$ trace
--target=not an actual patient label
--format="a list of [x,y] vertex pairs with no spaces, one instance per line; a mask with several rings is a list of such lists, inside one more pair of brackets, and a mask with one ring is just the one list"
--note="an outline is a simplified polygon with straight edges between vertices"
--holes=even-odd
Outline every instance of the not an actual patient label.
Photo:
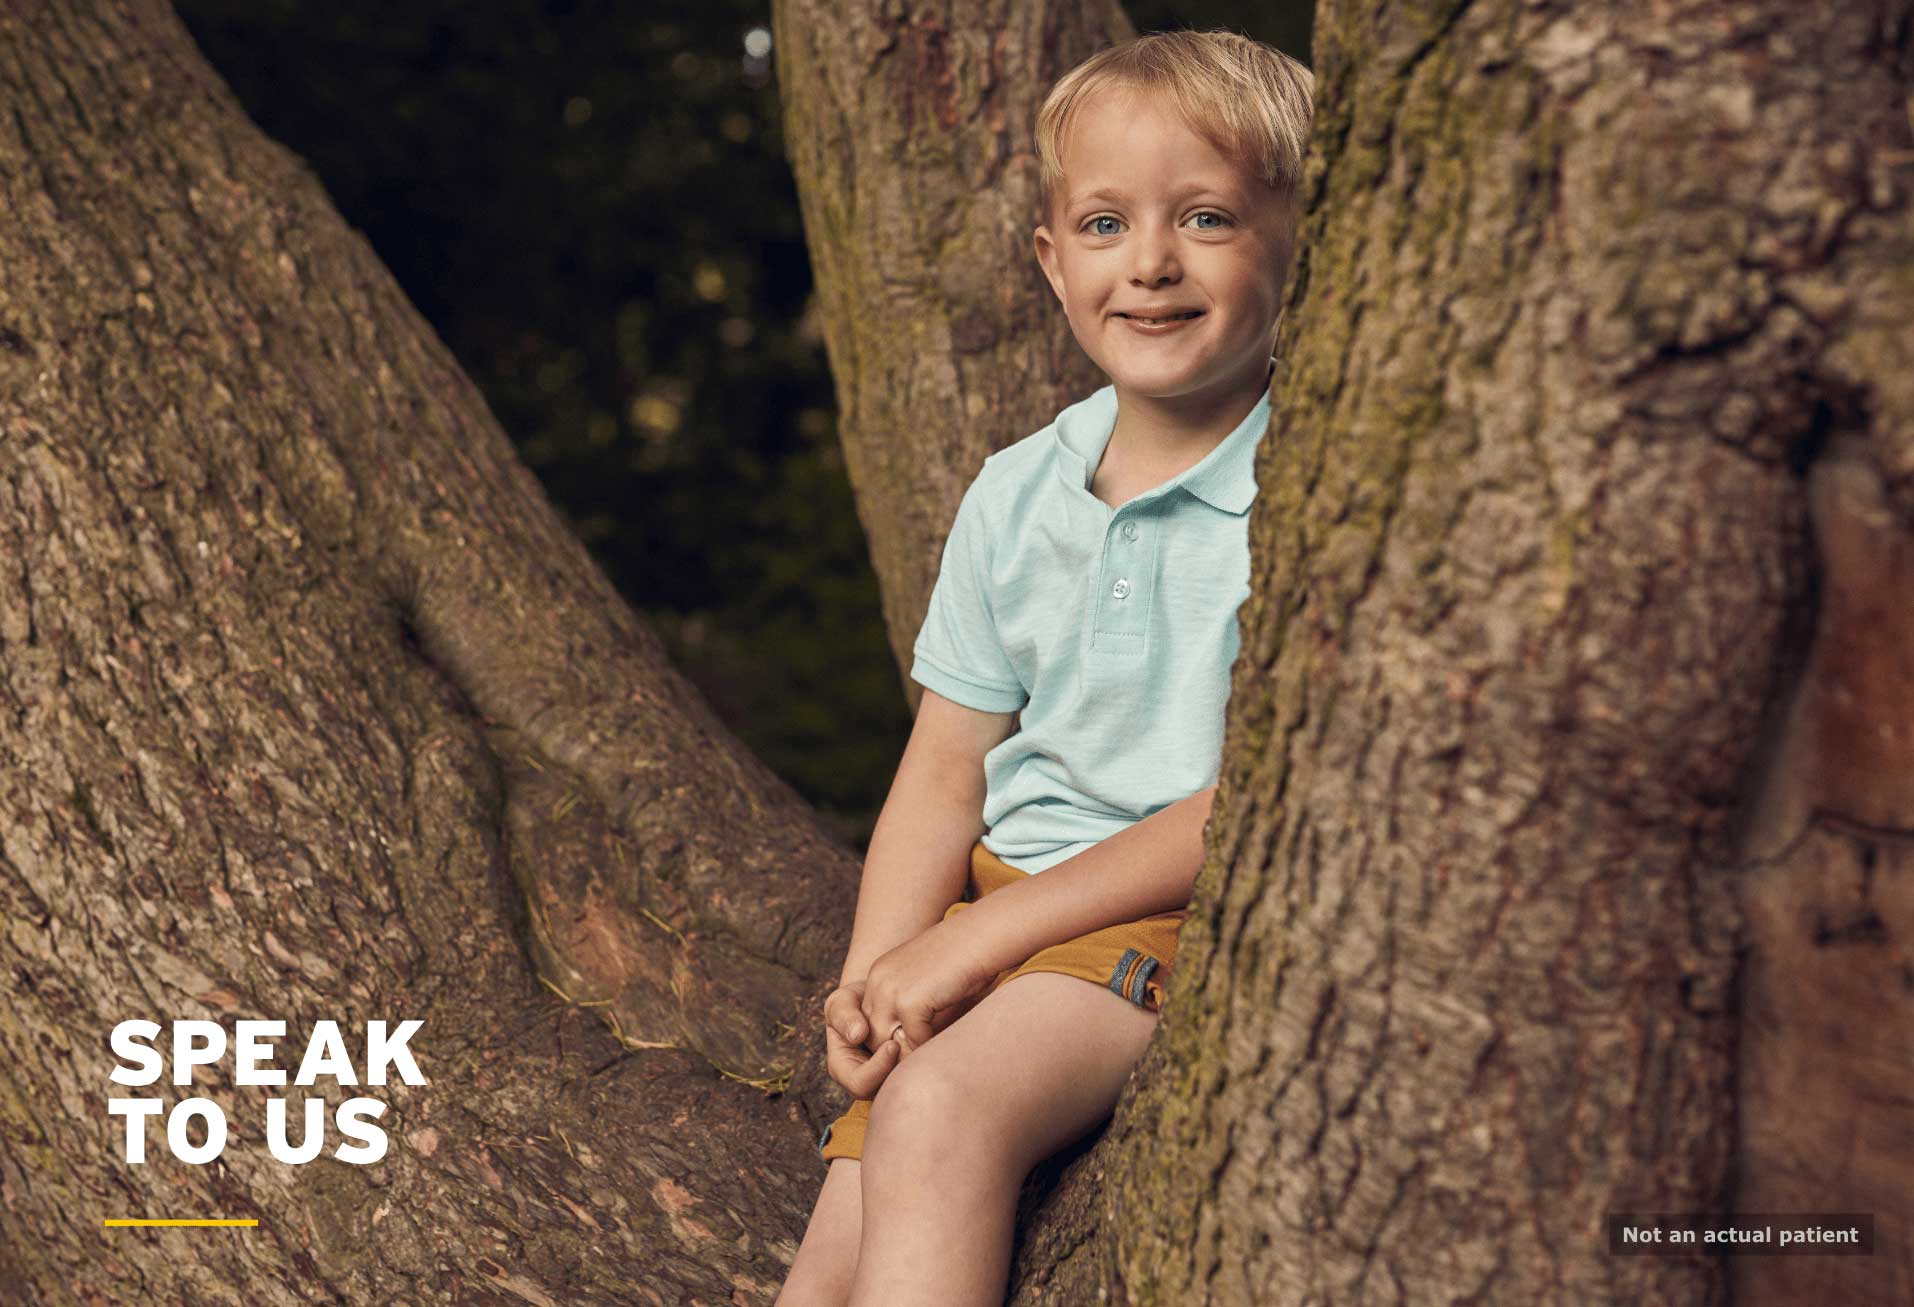
[[1710,1255],[1871,1255],[1874,1250],[1874,1216],[1867,1213],[1627,1213],[1607,1216],[1609,1252],[1618,1255],[1688,1255],[1698,1252]]

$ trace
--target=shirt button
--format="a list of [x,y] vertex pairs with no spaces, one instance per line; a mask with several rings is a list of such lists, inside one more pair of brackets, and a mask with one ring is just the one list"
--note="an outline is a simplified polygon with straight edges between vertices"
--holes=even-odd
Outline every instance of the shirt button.
[[1125,599],[1130,592],[1131,586],[1127,579],[1120,578],[1113,584],[1112,593],[1117,600]]
[[1127,521],[1123,523],[1121,528],[1122,534],[1126,540],[1133,541],[1137,538],[1139,532],[1136,524],[1132,521]]

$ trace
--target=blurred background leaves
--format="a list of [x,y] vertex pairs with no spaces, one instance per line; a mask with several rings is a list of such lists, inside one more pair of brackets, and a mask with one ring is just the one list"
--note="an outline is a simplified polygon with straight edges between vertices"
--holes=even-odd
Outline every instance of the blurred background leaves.
[[[853,847],[864,847],[911,724],[836,438],[831,384],[815,315],[797,200],[780,137],[767,0],[675,0],[642,4],[553,0],[326,0],[175,0],[183,20],[256,123],[312,165],[347,221],[361,230],[476,383],[557,506],[727,724]],[[1311,3],[1201,2],[1128,4],[1138,31],[1224,25],[1306,58]]]

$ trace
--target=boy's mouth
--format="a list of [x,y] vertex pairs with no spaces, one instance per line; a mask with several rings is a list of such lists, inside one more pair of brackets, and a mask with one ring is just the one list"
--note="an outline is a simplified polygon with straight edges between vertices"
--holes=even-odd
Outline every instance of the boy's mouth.
[[1150,315],[1138,313],[1119,312],[1115,316],[1146,324],[1157,324],[1171,321],[1192,319],[1201,316],[1203,311],[1195,309],[1162,314]]

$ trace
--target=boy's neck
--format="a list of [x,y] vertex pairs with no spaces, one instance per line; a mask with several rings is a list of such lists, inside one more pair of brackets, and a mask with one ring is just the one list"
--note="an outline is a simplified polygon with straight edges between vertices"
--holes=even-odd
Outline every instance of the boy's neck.
[[1267,364],[1258,372],[1249,375],[1243,383],[1203,394],[1167,398],[1136,395],[1117,385],[1118,412],[1098,470],[1105,470],[1117,461],[1139,474],[1160,473],[1151,484],[1159,484],[1200,461],[1238,426],[1268,390],[1272,365]]

